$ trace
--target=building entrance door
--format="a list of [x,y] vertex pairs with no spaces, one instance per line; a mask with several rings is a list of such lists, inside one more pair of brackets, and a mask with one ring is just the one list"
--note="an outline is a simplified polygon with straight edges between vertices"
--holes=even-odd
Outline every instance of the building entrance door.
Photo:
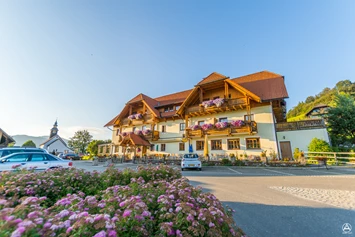
[[289,141],[282,141],[284,142],[280,142],[281,155],[283,159],[286,158],[292,159],[293,156],[292,153],[291,145]]

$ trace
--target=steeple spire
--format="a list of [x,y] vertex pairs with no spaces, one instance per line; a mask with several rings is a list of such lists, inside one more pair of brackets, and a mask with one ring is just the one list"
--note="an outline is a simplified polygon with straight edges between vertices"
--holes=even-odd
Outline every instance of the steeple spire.
[[49,138],[51,138],[57,135],[58,131],[58,130],[57,126],[58,128],[57,118],[54,124],[52,129],[51,129]]

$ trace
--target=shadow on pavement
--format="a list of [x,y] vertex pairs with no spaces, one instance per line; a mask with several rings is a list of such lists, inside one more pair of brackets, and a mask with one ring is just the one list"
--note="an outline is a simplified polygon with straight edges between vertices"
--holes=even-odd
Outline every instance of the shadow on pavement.
[[350,210],[331,208],[317,208],[293,206],[278,206],[258,204],[233,202],[222,202],[235,210],[234,216],[237,226],[241,228],[248,236],[255,237],[259,236],[268,237],[282,236],[293,237],[316,237],[353,236],[353,234],[343,234],[342,228],[343,224],[348,223],[355,227],[355,212]]

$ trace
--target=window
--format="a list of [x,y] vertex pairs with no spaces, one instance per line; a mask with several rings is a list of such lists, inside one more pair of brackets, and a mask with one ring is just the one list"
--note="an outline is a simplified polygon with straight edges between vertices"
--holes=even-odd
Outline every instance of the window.
[[185,143],[179,143],[179,151],[185,151]]
[[172,106],[173,107],[169,107],[169,111],[174,111],[174,107]]
[[166,132],[166,125],[162,125],[162,132]]
[[136,129],[136,127],[133,127],[132,129],[133,133]]
[[47,160],[52,161],[57,161],[58,159],[52,155],[48,154],[46,154]]
[[117,144],[115,147],[115,153],[118,153],[119,151],[119,146]]
[[164,112],[169,112],[169,107],[165,107],[167,108],[164,108]]
[[204,101],[209,101],[211,99],[207,98],[205,99],[202,100]]
[[110,153],[110,147],[108,145],[106,148],[106,153]]
[[203,121],[198,121],[198,125],[201,126],[206,122]]
[[228,122],[228,121],[227,117],[221,117],[223,118],[219,118],[219,122]]
[[180,106],[176,106],[175,109],[175,110],[179,110],[180,108]]
[[249,149],[260,149],[260,138],[246,138],[246,148]]
[[204,148],[204,141],[196,141],[196,150],[203,150]]
[[33,154],[31,158],[31,161],[43,161],[47,159],[44,159],[43,155],[39,154]]
[[214,99],[219,99],[221,97],[217,96],[215,97],[212,98]]
[[[244,121],[249,121],[249,115],[244,115]],[[250,116],[250,121],[254,121],[254,116],[252,113]]]
[[231,98],[231,94],[228,94],[228,98],[230,99]]
[[117,137],[120,133],[120,129],[117,129],[116,131],[116,135]]
[[8,158],[7,157],[7,162],[26,162],[28,158],[28,154],[19,154],[12,156]]
[[229,139],[227,140],[228,146],[228,150],[235,150],[240,149],[240,139]]
[[185,129],[185,123],[180,123],[180,131],[184,131]]
[[142,131],[147,129],[145,124],[143,127],[142,125]]
[[[153,144],[151,144],[150,149],[152,151],[156,150],[155,149],[155,145]],[[157,144],[157,146],[158,146],[158,145]]]
[[161,144],[161,151],[165,151],[166,149],[166,144]]
[[103,148],[105,147],[101,146],[100,149],[100,153],[103,153]]
[[222,150],[222,140],[211,140],[211,150]]

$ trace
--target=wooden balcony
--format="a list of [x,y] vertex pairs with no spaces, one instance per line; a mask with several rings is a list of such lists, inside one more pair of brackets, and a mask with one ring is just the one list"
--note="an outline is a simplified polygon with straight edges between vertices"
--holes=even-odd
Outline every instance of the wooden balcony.
[[127,118],[124,118],[121,123],[122,123],[123,126],[138,125],[142,125],[146,123],[152,123],[152,122],[154,118],[155,117],[151,114],[145,114],[142,119],[135,119],[131,120]]
[[203,133],[202,129],[194,130],[192,130],[188,128],[186,130],[187,137],[203,137],[204,133]]
[[206,108],[201,105],[189,106],[191,107],[186,108],[186,114],[188,114],[191,116],[198,116],[215,113],[227,111],[231,111],[240,109],[244,109],[247,104],[246,99],[244,98],[240,98],[238,99],[227,99],[226,102],[219,107],[215,106],[216,105],[212,106]]
[[257,133],[257,123],[253,121],[251,122],[247,122],[244,126],[236,128],[237,127],[228,127],[223,129],[219,129],[215,128],[205,131],[201,129],[196,130],[186,129],[187,138],[188,137],[203,137],[205,134],[210,135],[228,136],[242,134],[248,134]]
[[286,131],[306,130],[311,129],[317,129],[324,128],[326,127],[323,119],[316,119],[312,120],[307,120],[291,122],[277,123],[276,126],[276,130],[277,132]]
[[147,140],[156,141],[161,138],[160,137],[159,131],[153,131],[153,132],[147,135],[144,135],[144,136]]

